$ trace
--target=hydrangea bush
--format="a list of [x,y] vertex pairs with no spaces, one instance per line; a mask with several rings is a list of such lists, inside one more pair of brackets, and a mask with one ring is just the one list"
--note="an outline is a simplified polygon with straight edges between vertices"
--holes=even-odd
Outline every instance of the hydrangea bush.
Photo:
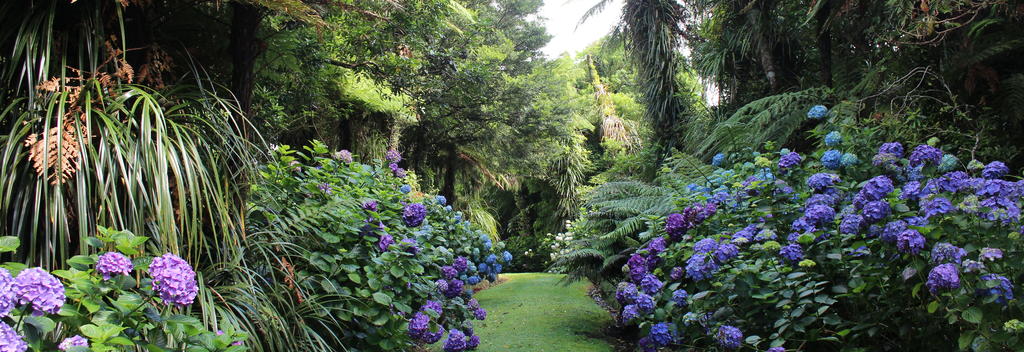
[[[309,326],[323,336],[338,337],[325,343],[337,349],[378,350],[407,350],[414,346],[439,343],[448,351],[473,350],[480,342],[474,333],[473,322],[485,319],[487,314],[472,297],[474,285],[494,280],[513,259],[503,246],[471,224],[441,196],[430,196],[417,191],[415,173],[400,169],[401,153],[391,150],[384,159],[363,163],[347,151],[331,152],[322,143],[316,142],[301,151],[282,146],[275,149],[276,160],[262,167],[262,180],[254,186],[253,201],[257,206],[248,222],[254,233],[262,232],[272,237],[265,242],[288,266],[281,273],[296,304],[313,298],[331,316],[331,320]],[[289,244],[287,253],[275,246],[283,241]]]
[[[621,308],[616,319],[623,325],[639,327],[638,350],[788,350],[872,351],[897,350],[956,350],[995,351],[1024,349],[1024,308],[1017,296],[1024,269],[1021,264],[1021,211],[1024,181],[1010,177],[1004,163],[971,161],[966,167],[936,145],[905,145],[893,141],[868,150],[855,143],[857,130],[840,133],[821,132],[822,148],[805,156],[786,150],[758,153],[714,158],[721,167],[703,184],[691,185],[673,213],[656,221],[660,230],[647,234],[647,242],[630,256],[614,295]],[[847,155],[871,155],[870,162],[843,162]],[[817,106],[807,116],[817,119],[827,117]]]
[[[29,268],[19,263],[5,263],[0,273],[0,352],[43,351],[93,352],[134,350],[163,351],[240,352],[248,350],[244,343],[248,336],[224,321],[214,325],[215,333],[199,320],[188,315],[188,309],[198,294],[197,275],[188,263],[170,252],[155,258],[145,256],[138,248],[148,239],[125,231],[118,232],[100,227],[98,237],[88,239],[89,245],[99,250],[111,250],[99,255],[79,255],[68,260],[69,269],[50,272],[42,268]],[[16,237],[3,238],[3,252],[16,250]]]

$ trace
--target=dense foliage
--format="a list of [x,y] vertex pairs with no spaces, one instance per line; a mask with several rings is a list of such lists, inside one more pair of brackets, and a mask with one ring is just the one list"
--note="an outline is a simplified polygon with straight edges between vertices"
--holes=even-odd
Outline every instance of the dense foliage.
[[[621,304],[620,323],[642,327],[639,347],[652,350],[662,346],[732,349],[780,347],[804,350],[856,350],[929,349],[947,345],[972,350],[1020,350],[1020,305],[1014,294],[1015,283],[1023,274],[1013,263],[1019,260],[1024,181],[1006,178],[1010,170],[1001,162],[963,162],[934,145],[903,145],[895,141],[869,150],[870,134],[827,121],[815,131],[824,140],[813,153],[803,155],[785,149],[717,155],[714,161],[719,167],[702,182],[690,184],[675,197],[675,211],[655,221],[660,225],[641,237],[647,239],[622,268],[626,280],[616,286],[615,299]],[[829,116],[823,107],[814,107],[806,116],[819,119]]]

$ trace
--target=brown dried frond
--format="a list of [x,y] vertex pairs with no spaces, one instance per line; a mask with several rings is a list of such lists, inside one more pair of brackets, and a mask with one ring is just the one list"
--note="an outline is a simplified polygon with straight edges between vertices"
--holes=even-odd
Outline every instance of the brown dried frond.
[[39,176],[48,175],[51,184],[62,184],[72,177],[80,169],[79,158],[82,148],[78,141],[79,132],[83,135],[87,132],[83,126],[80,130],[74,120],[66,120],[62,126],[50,128],[42,137],[37,134],[30,134],[23,143],[29,148],[29,158],[32,162],[35,170]]
[[53,92],[57,92],[61,85],[59,78],[56,77],[49,80],[43,82],[37,85],[36,89],[40,91]]
[[168,54],[157,45],[153,45],[146,51],[146,58],[143,64],[141,65],[136,77],[139,83],[151,86],[157,89],[162,89],[165,85],[163,78],[164,74],[170,72],[173,62],[171,56]]
[[134,77],[135,75],[133,67],[123,58],[118,58],[118,64],[117,71],[115,71],[114,76],[130,84],[134,81]]
[[289,289],[294,290],[296,298],[299,304],[305,300],[301,292],[295,283],[295,273],[294,268],[286,258],[281,258],[282,266],[286,274],[284,279]]

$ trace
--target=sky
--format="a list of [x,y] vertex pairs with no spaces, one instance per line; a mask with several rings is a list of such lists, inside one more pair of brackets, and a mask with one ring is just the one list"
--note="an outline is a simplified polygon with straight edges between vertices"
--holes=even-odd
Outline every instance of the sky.
[[618,22],[624,0],[614,0],[600,13],[592,17],[577,28],[578,23],[586,11],[595,5],[600,0],[544,0],[544,4],[539,14],[546,19],[546,26],[548,33],[554,37],[543,49],[544,54],[551,58],[559,57],[563,52],[575,53],[582,50],[591,44],[609,33]]

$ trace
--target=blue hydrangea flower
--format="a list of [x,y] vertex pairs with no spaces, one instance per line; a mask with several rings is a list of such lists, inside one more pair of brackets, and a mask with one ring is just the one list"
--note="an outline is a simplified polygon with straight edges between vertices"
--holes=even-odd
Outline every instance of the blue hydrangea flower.
[[451,279],[453,280],[448,280],[446,290],[442,293],[448,298],[454,298],[462,294],[464,285],[463,281],[456,279]]
[[985,166],[982,172],[983,177],[987,179],[998,179],[1004,176],[1009,173],[1009,169],[1003,162],[997,161],[993,161]]
[[688,300],[689,294],[683,289],[678,289],[673,291],[672,300],[677,307],[684,308],[688,306]]
[[1001,304],[1007,304],[1008,301],[1014,299],[1013,290],[1013,285],[1007,277],[995,274],[987,274],[979,278],[983,281],[998,281],[998,286],[993,287],[986,289],[978,289],[980,295],[985,296],[996,296],[995,302]]
[[507,264],[511,262],[513,258],[512,254],[510,252],[506,251],[505,250],[502,254],[502,256],[503,262]]
[[645,275],[640,284],[641,289],[646,293],[650,295],[654,295],[662,288],[663,284],[655,275],[651,274]]
[[804,258],[802,247],[798,244],[794,243],[788,245],[781,248],[779,253],[781,257],[788,261],[792,263],[798,262]]
[[857,234],[865,223],[863,216],[856,214],[848,214],[843,217],[839,227],[840,233],[845,234]]
[[933,198],[923,201],[921,207],[925,217],[929,218],[937,215],[946,214],[952,211],[954,207],[948,199],[943,197],[933,197]]
[[20,335],[12,328],[4,322],[0,321],[0,351],[9,352],[23,352],[28,349],[28,345]]
[[854,166],[860,163],[860,161],[857,155],[853,153],[844,153],[840,159],[840,163],[842,167],[849,167]]
[[694,246],[694,251],[698,253],[710,253],[715,251],[718,247],[718,243],[713,239],[709,238],[705,238],[697,242]]
[[783,155],[780,159],[778,165],[780,169],[786,169],[798,166],[802,161],[802,156],[795,152],[790,152]]
[[726,243],[719,245],[714,254],[716,260],[720,263],[724,263],[733,258],[737,257],[739,253],[739,248],[735,245],[731,243]]
[[160,257],[154,258],[149,268],[148,272],[153,280],[153,290],[157,292],[162,300],[167,305],[175,304],[179,306],[191,305],[198,293],[196,274],[190,265],[181,258],[171,253],[167,253]]
[[502,272],[503,266],[502,264],[496,263],[491,265],[493,270],[492,270],[494,274],[499,274]]
[[924,247],[926,239],[917,231],[912,229],[908,229],[900,233],[897,237],[897,247],[899,251],[915,255],[919,253]]
[[828,108],[822,105],[814,105],[807,113],[807,118],[812,119],[819,120],[827,116],[828,112]]
[[945,154],[942,158],[938,168],[939,172],[943,172],[944,173],[952,171],[957,168],[959,162],[958,158],[951,154]]
[[56,314],[64,304],[66,298],[64,287],[60,281],[52,275],[41,268],[30,268],[22,270],[16,278],[13,285],[20,304],[30,304],[34,315],[40,315],[44,313]]
[[960,280],[957,266],[955,264],[947,263],[938,265],[929,272],[926,285],[932,294],[936,294],[941,290],[950,290],[960,288]]
[[835,210],[827,205],[813,205],[806,208],[804,217],[811,225],[823,225],[834,221],[835,215]]
[[901,143],[897,142],[892,142],[888,143],[884,143],[878,150],[878,154],[886,154],[891,156],[894,158],[902,158],[904,153],[904,149]]
[[711,164],[713,164],[711,165],[718,167],[722,166],[723,163],[725,158],[725,154],[719,153],[713,156]]
[[430,317],[422,312],[416,312],[413,316],[409,321],[408,328],[408,335],[412,338],[418,340],[422,340],[429,327]]
[[935,245],[932,249],[930,261],[935,264],[944,263],[953,263],[960,264],[962,260],[966,255],[966,250],[946,242],[942,242]]
[[496,255],[492,254],[491,254],[487,256],[486,261],[487,263],[492,264],[496,263],[497,262],[497,258]]
[[444,344],[443,348],[445,352],[460,352],[464,350],[466,346],[465,342],[466,336],[460,330],[456,329],[450,329],[448,337]]
[[412,189],[411,185],[405,184],[401,186],[400,186],[399,190],[403,193],[407,194],[411,192],[412,190]]
[[1003,250],[996,248],[992,248],[986,247],[981,250],[979,256],[979,260],[984,261],[994,261],[1003,258]]
[[719,345],[726,349],[737,349],[741,346],[743,338],[743,334],[741,330],[733,326],[728,325],[724,325],[719,328],[715,338]]
[[623,305],[630,304],[635,302],[639,293],[637,286],[635,284],[627,282],[621,282],[617,287],[616,294],[616,298],[619,303]]
[[819,191],[823,191],[840,181],[839,176],[834,174],[826,173],[818,173],[809,177],[807,181],[807,185],[813,189]]
[[6,269],[0,268],[0,318],[7,316],[17,303],[16,282],[14,277]]
[[883,199],[883,198],[894,190],[894,186],[892,180],[885,176],[876,176],[865,183],[861,190],[858,194],[868,201],[875,201]]
[[478,272],[483,273],[488,273],[490,270],[489,265],[485,263],[481,263],[477,265]]
[[646,294],[641,293],[637,295],[636,303],[637,307],[640,311],[645,313],[649,313],[653,312],[656,307],[655,304],[654,299],[650,296]]
[[629,304],[624,306],[620,314],[620,318],[623,323],[629,322],[635,319],[639,316],[639,308],[634,304]]
[[918,181],[909,181],[902,187],[901,192],[899,199],[904,200],[914,200],[918,199],[923,196],[921,186]]
[[402,219],[404,223],[407,227],[416,227],[421,225],[426,215],[427,211],[426,207],[422,204],[418,203],[412,203],[405,206],[403,210]]
[[842,136],[839,131],[833,131],[825,135],[824,140],[826,146],[836,146],[842,143]]
[[871,201],[864,205],[863,212],[864,219],[870,224],[876,223],[882,220],[891,213],[891,209],[889,203],[880,199],[879,201]]
[[480,283],[481,279],[479,276],[475,276],[475,275],[467,278],[467,283],[470,285],[475,285],[479,283]]
[[687,260],[686,271],[686,277],[695,281],[699,281],[710,278],[718,268],[717,262],[704,253],[696,253]]
[[941,163],[943,152],[939,149],[929,145],[919,145],[912,151],[909,159],[911,166],[916,166],[930,164],[937,165]]
[[88,341],[83,337],[79,335],[75,335],[70,337],[66,338],[58,345],[58,349],[62,351],[66,351],[72,347],[89,347]]
[[648,336],[650,341],[660,347],[668,346],[669,344],[673,343],[675,339],[675,335],[672,331],[675,327],[668,323],[663,322],[652,325]]
[[840,168],[841,164],[842,152],[833,149],[825,152],[822,156],[820,161],[824,167],[830,169],[835,170]]
[[445,205],[447,202],[447,200],[445,196],[441,195],[437,195],[435,198],[436,202],[440,205]]

